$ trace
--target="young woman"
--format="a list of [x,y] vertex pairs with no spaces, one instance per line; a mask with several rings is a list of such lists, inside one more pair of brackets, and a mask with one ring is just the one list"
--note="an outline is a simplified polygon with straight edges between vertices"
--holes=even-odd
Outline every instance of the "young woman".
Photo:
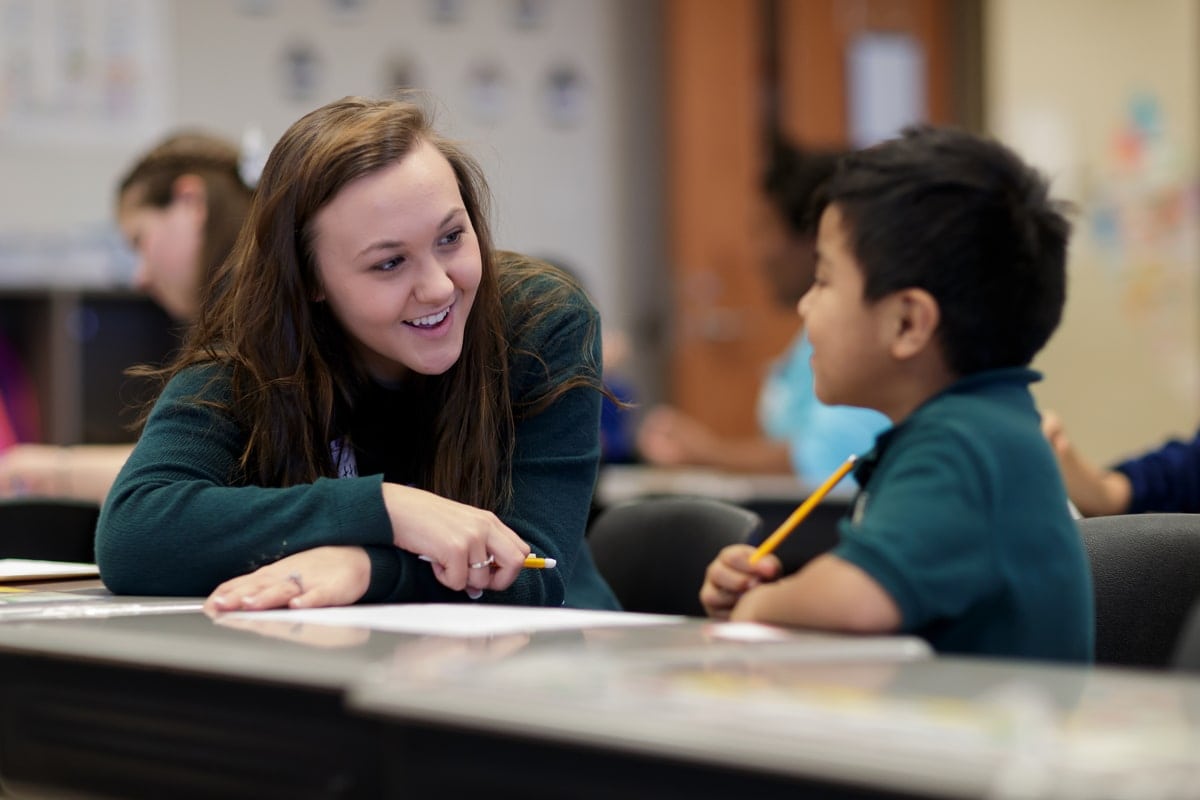
[[[218,266],[228,255],[249,208],[253,190],[240,173],[240,149],[223,139],[206,133],[188,131],[171,134],[137,160],[118,184],[116,211],[118,226],[138,256],[133,282],[180,322],[191,325],[213,289],[212,282]],[[0,496],[31,495],[102,501],[131,449],[128,445],[90,445],[66,447],[36,444],[17,444],[0,454]]]
[[[115,593],[209,595],[209,611],[346,604],[361,601],[448,601],[480,595],[491,602],[612,608],[617,604],[592,563],[582,538],[599,459],[600,345],[597,314],[576,282],[546,264],[494,250],[487,221],[487,186],[474,160],[431,128],[420,107],[404,101],[345,98],[304,116],[283,135],[267,161],[250,214],[220,278],[226,286],[202,312],[189,344],[163,374],[168,381],[105,504],[97,532],[97,556],[104,581]],[[522,568],[529,553],[556,559],[555,569]]]

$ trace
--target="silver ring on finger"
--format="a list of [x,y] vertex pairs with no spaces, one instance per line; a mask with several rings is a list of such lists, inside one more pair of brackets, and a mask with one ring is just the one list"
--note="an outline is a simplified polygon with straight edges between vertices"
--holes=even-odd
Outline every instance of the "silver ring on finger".
[[301,574],[297,572],[292,572],[287,576],[290,581],[294,583],[300,594],[304,594],[305,590],[302,580]]
[[495,562],[495,558],[493,554],[489,554],[485,560],[472,563],[468,566],[472,569],[481,569],[492,566]]

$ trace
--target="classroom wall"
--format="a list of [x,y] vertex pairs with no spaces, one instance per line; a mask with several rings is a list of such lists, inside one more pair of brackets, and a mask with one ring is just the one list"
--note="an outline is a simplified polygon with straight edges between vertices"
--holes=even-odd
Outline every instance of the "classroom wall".
[[[47,114],[54,130],[41,131],[15,118],[15,102],[5,111],[4,72],[0,81],[0,282],[104,283],[128,278],[129,260],[73,259],[64,249],[96,249],[110,227],[112,192],[118,176],[138,153],[172,126],[197,125],[237,138],[250,124],[262,128],[268,147],[296,117],[327,101],[348,94],[386,95],[405,74],[432,98],[441,128],[464,142],[482,163],[495,194],[494,216],[498,245],[560,260],[578,271],[611,327],[644,329],[655,293],[641,289],[662,264],[659,156],[659,3],[642,0],[537,0],[518,2],[479,0],[91,0],[87,5],[63,0],[0,0],[0,56],[21,52],[26,38],[43,40],[26,53],[36,67],[55,57],[67,62],[74,28],[151,43],[134,54],[151,65],[146,85],[153,96],[146,114],[125,128],[73,126],[66,110]],[[5,258],[5,247],[48,251],[46,260]],[[66,86],[45,86],[41,89],[50,102],[73,103]],[[577,91],[554,93],[548,85],[563,74],[575,76]],[[91,51],[108,53],[115,45],[92,42]]]
[[[443,127],[467,141],[493,180],[500,244],[570,262],[594,293],[607,325],[633,334],[634,376],[648,401],[661,395],[661,320],[667,315],[662,231],[661,4],[656,0],[336,0],[0,0],[0,61],[5,70],[30,38],[22,28],[32,14],[61,35],[64,18],[124,9],[126,30],[145,37],[151,98],[135,126],[100,130],[64,119],[46,128],[13,124],[13,95],[0,83],[0,283],[103,283],[126,278],[129,263],[114,246],[110,219],[113,183],[135,154],[172,126],[192,123],[237,137],[249,123],[261,126],[268,143],[303,112],[343,93],[384,94],[403,70],[436,98]],[[989,127],[1055,176],[1055,187],[1078,204],[1069,301],[1063,326],[1037,364],[1048,376],[1036,390],[1043,405],[1059,410],[1086,452],[1102,461],[1140,449],[1168,433],[1188,434],[1196,422],[1200,381],[1195,226],[1200,13],[1194,0],[991,0],[984,8],[985,112]],[[562,65],[581,75],[582,99],[554,119],[546,114],[544,82]],[[308,53],[317,66],[307,92],[294,92],[285,66],[288,52]],[[472,76],[492,66],[502,78],[499,105],[475,91]],[[540,15],[534,27],[519,26],[512,16],[525,6]],[[39,44],[27,53],[41,60],[66,56]],[[33,248],[47,258],[10,258],[13,248]],[[438,22],[434,12],[453,14],[452,22]]]
[[1192,0],[991,0],[984,15],[987,126],[1054,177],[1054,189],[1077,204],[1070,267],[1069,298],[1062,326],[1036,364],[1048,377],[1035,389],[1042,406],[1058,410],[1084,453],[1103,462],[1146,449],[1170,434],[1191,436],[1200,417],[1200,349],[1196,182],[1200,109],[1200,6]]

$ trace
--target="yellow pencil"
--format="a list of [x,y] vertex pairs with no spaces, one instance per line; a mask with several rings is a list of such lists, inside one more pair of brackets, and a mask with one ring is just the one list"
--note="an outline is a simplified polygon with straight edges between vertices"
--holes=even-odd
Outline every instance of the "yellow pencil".
[[771,535],[760,544],[749,560],[749,564],[754,564],[774,550],[808,515],[811,511],[844,477],[853,468],[858,456],[852,455],[789,516]]
[[[544,569],[552,569],[556,567],[556,559],[548,557],[542,557],[530,555],[525,558],[523,565],[524,568]],[[419,555],[420,559],[427,562],[432,562],[433,560],[430,556],[424,555]],[[486,562],[481,562],[480,566],[493,566],[490,560]]]

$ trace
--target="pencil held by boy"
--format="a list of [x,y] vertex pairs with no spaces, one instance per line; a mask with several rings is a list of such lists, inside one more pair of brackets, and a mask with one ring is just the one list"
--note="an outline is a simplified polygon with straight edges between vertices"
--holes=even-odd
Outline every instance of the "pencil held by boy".
[[1091,576],[1052,451],[1041,432],[1038,412],[1028,386],[1041,376],[1027,367],[1058,325],[1065,299],[1065,259],[1070,226],[1043,179],[1003,145],[962,132],[918,126],[876,147],[845,157],[825,189],[817,242],[817,280],[798,305],[813,346],[812,364],[817,395],[825,403],[877,408],[893,422],[853,470],[861,490],[840,527],[840,545],[786,577],[774,555],[751,564],[752,546],[738,545],[725,548],[709,568],[700,598],[712,617],[861,633],[910,633],[920,635],[939,651],[1089,662],[1094,648]]

